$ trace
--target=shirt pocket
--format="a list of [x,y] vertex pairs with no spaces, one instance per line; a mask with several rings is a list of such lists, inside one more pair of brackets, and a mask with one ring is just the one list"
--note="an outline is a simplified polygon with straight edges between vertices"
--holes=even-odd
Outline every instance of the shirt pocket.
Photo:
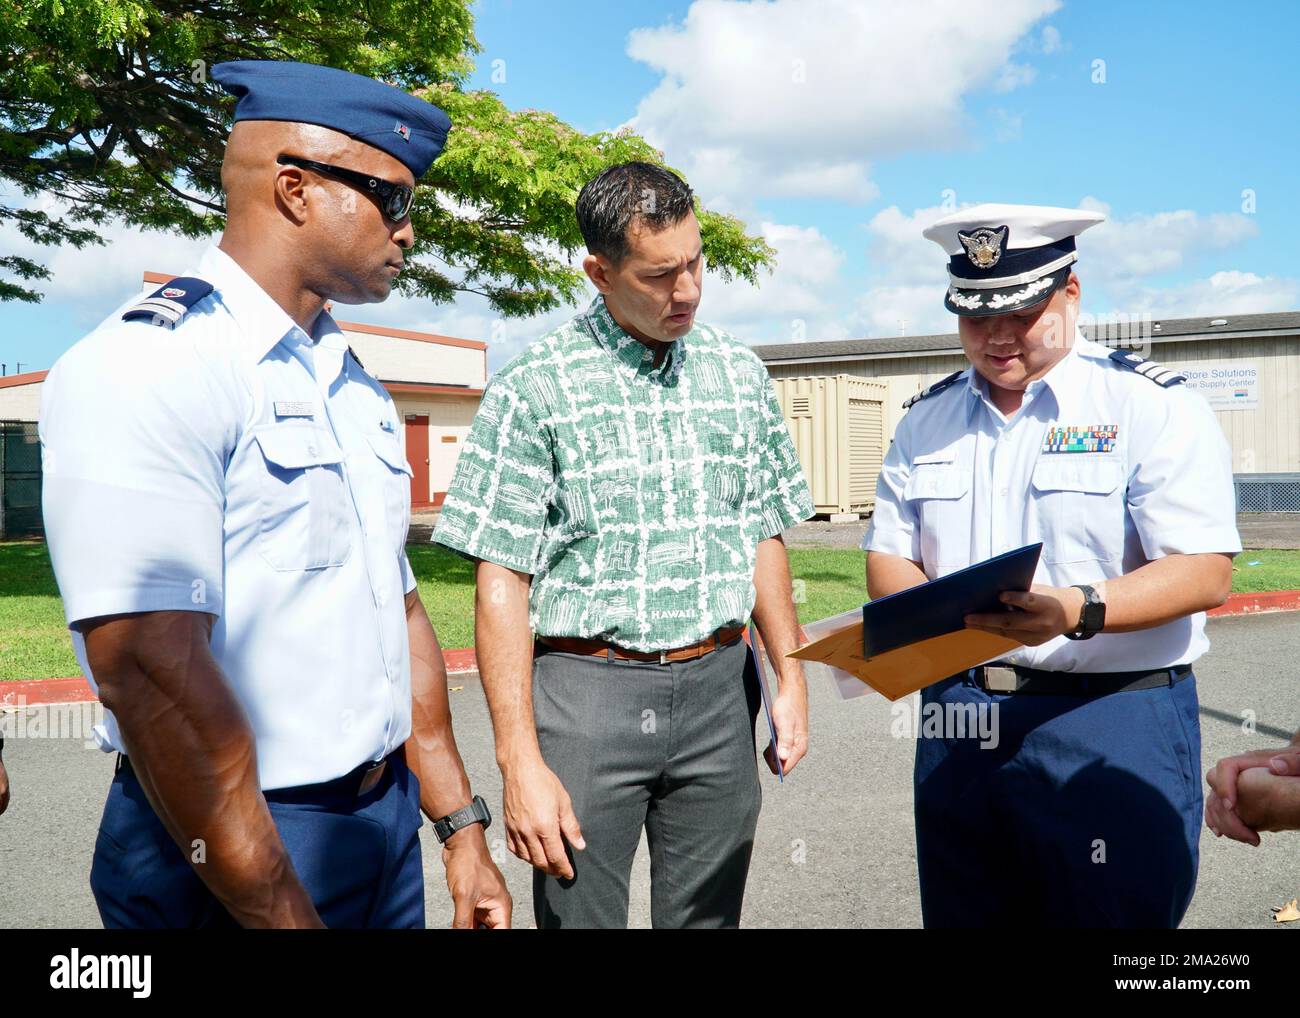
[[970,519],[971,467],[954,448],[917,455],[913,460],[903,493],[904,499],[911,504],[919,525],[922,563],[933,570],[935,575],[941,575],[969,564],[971,517]]
[[1042,558],[1046,564],[1108,561],[1123,554],[1124,513],[1120,463],[1114,460],[1097,458],[1089,454],[1059,454],[1042,457],[1034,468],[1031,481],[1041,537],[1044,543]]
[[331,434],[312,425],[274,424],[255,429],[254,435],[266,464],[261,482],[259,551],[268,564],[278,571],[294,571],[337,566],[345,562],[351,552],[350,499],[342,471],[343,453]]
[[404,546],[409,527],[412,493],[411,484],[413,470],[403,453],[400,441],[395,434],[382,431],[368,434],[367,439],[372,449],[384,467],[382,481],[384,498],[385,522],[399,549]]

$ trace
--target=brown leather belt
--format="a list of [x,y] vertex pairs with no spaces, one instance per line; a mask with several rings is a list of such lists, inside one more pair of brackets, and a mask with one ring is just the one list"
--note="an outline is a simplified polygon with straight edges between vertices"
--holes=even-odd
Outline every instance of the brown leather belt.
[[628,660],[653,661],[662,664],[699,658],[740,638],[746,629],[743,625],[720,630],[703,640],[684,647],[658,652],[642,652],[620,647],[603,641],[564,637],[537,637],[537,642],[554,651],[587,656],[604,656],[611,660],[615,658]]

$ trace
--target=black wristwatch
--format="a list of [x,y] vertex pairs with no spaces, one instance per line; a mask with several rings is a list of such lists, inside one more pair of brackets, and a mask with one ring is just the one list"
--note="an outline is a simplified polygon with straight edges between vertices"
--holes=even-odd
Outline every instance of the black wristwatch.
[[491,824],[491,815],[487,805],[481,796],[475,795],[470,804],[444,817],[433,822],[433,830],[440,843],[444,843],[456,832],[474,823],[481,823],[485,831]]
[[1067,638],[1074,640],[1087,640],[1104,628],[1106,607],[1105,603],[1093,587],[1085,584],[1077,584],[1073,585],[1083,593],[1085,599],[1078,626],[1075,630],[1064,634]]

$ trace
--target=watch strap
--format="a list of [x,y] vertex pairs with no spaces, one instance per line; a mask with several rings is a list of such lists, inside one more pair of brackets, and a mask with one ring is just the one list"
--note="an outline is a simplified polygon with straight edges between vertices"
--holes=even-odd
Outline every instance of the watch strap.
[[1084,603],[1081,609],[1079,623],[1075,629],[1064,634],[1068,638],[1074,640],[1087,640],[1103,629],[1105,618],[1105,603],[1093,586],[1085,584],[1073,584],[1084,594]]
[[490,825],[491,817],[485,801],[476,794],[469,804],[433,822],[433,829],[440,843],[444,842],[458,831],[474,823],[482,823],[485,829]]

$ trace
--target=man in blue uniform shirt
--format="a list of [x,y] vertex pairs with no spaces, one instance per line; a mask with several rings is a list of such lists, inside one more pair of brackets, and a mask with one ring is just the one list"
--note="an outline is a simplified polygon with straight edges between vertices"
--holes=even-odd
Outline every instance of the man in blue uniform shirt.
[[989,711],[1000,737],[982,741],[948,732],[918,740],[915,770],[916,832],[923,916],[927,926],[1006,926],[1175,927],[1195,890],[1201,803],[1198,707],[1192,663],[1208,649],[1203,612],[1227,599],[1232,557],[1238,550],[1228,445],[1208,405],[1175,374],[1134,354],[1089,342],[1077,328],[1081,287],[1074,270],[1076,236],[1103,218],[1086,210],[982,204],[950,215],[924,231],[950,256],[946,307],[958,316],[960,340],[970,365],[910,399],[880,476],[875,514],[865,538],[869,594],[875,599],[1027,544],[1044,544],[1032,590],[1003,596],[1008,612],[968,617],[968,626],[1012,638],[1025,646],[998,661],[925,688],[921,699],[946,713]]
[[451,731],[443,658],[405,555],[410,475],[391,398],[352,355],[325,302],[365,303],[385,300],[414,238],[409,216],[416,181],[442,149],[450,123],[442,111],[397,89],[335,69],[294,63],[246,61],[215,66],[212,76],[239,99],[222,169],[228,216],[224,236],[188,274],[114,315],[60,359],[46,381],[41,419],[45,526],[75,650],[108,712],[97,739],[119,757],[96,844],[90,885],[108,927],[423,927],[420,809],[435,821],[459,927],[509,925],[511,899],[485,845],[486,807],[472,792]]

